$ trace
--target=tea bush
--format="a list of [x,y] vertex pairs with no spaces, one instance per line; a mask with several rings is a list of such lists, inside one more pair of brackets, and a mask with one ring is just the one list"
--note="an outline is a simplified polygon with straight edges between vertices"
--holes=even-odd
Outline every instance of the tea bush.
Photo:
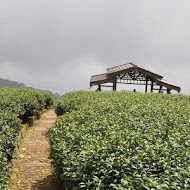
[[8,113],[10,112],[0,110],[0,189],[7,189],[8,187],[8,173],[10,166],[10,162],[12,158],[13,151],[15,146],[17,136],[20,130],[20,122],[16,114]]
[[49,107],[53,103],[53,99],[51,94],[39,91],[27,89],[5,88],[0,88],[0,190],[4,190],[9,189],[9,170],[11,166],[11,161],[16,143],[17,142],[17,138],[21,128],[21,118],[23,121],[27,117],[36,115],[37,113],[45,108]]
[[52,103],[53,99],[53,96],[49,93],[42,92],[40,91],[22,88],[0,88],[0,109],[6,110],[10,112],[17,113],[20,119],[25,119],[29,116],[31,116],[35,115],[40,111],[41,111],[45,108],[49,107]]
[[65,119],[61,117],[57,121],[55,126],[52,130],[50,139],[52,148],[51,155],[56,172],[65,183],[69,189],[118,189],[116,190],[128,189],[133,190],[140,189],[190,189],[190,97],[181,95],[155,94],[129,93],[123,92],[73,92],[65,95],[57,102],[56,113],[61,114],[71,111],[69,119]]

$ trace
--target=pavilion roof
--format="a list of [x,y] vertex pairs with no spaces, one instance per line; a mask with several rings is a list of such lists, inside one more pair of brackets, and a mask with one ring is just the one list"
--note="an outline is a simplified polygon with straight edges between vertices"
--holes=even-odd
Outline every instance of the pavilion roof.
[[160,75],[147,70],[143,68],[139,67],[136,65],[132,63],[127,63],[125,64],[116,66],[109,68],[107,68],[107,73],[106,73],[95,75],[92,76],[90,82],[90,86],[98,85],[106,83],[113,82],[118,75],[130,72],[130,71],[137,70],[137,71],[147,75],[150,78],[157,84],[163,86],[172,90],[176,90],[176,91],[180,92],[181,88],[170,83],[165,80],[164,80],[163,76]]

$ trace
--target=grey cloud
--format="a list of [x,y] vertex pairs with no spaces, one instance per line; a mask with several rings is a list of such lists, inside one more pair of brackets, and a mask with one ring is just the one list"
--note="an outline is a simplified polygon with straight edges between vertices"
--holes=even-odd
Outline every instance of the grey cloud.
[[[188,75],[190,55],[189,53],[190,45],[189,35],[190,31],[190,14],[189,10],[190,6],[190,2],[186,0],[179,1],[175,0],[93,0],[53,0],[8,0],[0,2],[0,74],[5,77],[9,75],[24,82],[39,83],[43,86],[52,86],[62,92],[63,90],[88,89],[90,75],[102,72],[108,67],[128,62],[133,62],[140,66],[144,67],[165,76],[169,81],[173,82],[182,87],[184,93],[190,93],[187,82],[190,78]],[[5,67],[6,63],[10,63]]]

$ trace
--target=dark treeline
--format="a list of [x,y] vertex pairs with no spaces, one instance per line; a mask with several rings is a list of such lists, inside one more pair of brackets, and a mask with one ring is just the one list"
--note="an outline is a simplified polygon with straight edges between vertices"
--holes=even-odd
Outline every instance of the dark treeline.
[[15,87],[25,87],[25,84],[24,83],[20,83],[6,79],[4,79],[0,78],[0,87],[6,87],[4,86]]

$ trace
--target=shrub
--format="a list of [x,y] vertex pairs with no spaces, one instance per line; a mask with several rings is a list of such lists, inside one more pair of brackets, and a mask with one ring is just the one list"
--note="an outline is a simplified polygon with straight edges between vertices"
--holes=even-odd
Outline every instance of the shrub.
[[8,172],[10,167],[10,163],[14,149],[17,137],[21,127],[19,119],[18,119],[16,114],[8,113],[10,112],[0,110],[0,189],[7,189],[8,187]]
[[1,109],[7,110],[10,112],[12,112],[18,114],[19,118],[23,120],[30,116],[36,115],[39,111],[41,111],[45,108],[50,107],[53,101],[52,95],[50,93],[46,93],[41,91],[34,90],[22,88],[0,88],[0,105]]
[[28,116],[32,116],[36,115],[40,111],[52,105],[53,99],[51,94],[35,90],[26,89],[8,88],[0,88],[0,189],[5,190],[9,188],[8,184],[9,178],[9,170],[11,166],[11,161],[13,154],[14,149],[17,141],[17,137],[20,131],[21,127],[21,120],[25,120]]
[[61,114],[62,112],[74,110],[68,119],[59,118],[51,132],[51,144],[52,148],[51,155],[55,169],[60,178],[66,183],[69,189],[135,189],[190,189],[190,180],[189,176],[190,172],[190,96],[158,94],[149,94],[118,92],[75,92],[64,95],[58,102],[57,111]]

